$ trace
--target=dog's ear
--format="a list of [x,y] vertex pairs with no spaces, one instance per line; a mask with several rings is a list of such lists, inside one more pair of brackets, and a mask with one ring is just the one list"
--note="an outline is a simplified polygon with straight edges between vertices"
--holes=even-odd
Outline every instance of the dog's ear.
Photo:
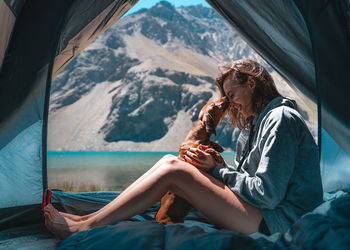
[[210,140],[209,145],[217,151],[221,153],[222,152],[225,150],[217,143],[212,141],[211,142]]

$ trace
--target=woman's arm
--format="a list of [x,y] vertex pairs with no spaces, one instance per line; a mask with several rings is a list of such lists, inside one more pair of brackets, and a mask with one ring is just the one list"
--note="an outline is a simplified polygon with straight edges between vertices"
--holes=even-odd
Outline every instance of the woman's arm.
[[[293,116],[284,113],[282,108],[281,112],[266,120],[262,132],[261,141],[257,143],[261,153],[259,164],[255,175],[251,176],[246,172],[242,173],[223,166],[217,167],[213,170],[213,175],[220,180],[221,180],[240,196],[245,201],[257,207],[264,208],[273,209],[281,202],[285,195],[290,178],[294,170],[297,151],[298,140],[297,129],[298,123]],[[248,161],[251,156],[252,152],[248,156]]]

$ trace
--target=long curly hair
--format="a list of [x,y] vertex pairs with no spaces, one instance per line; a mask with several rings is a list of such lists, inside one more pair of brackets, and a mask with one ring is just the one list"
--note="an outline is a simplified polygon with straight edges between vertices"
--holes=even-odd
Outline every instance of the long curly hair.
[[[281,95],[278,91],[272,78],[268,71],[264,67],[258,63],[252,60],[248,59],[241,59],[243,60],[238,60],[226,65],[221,67],[219,76],[216,79],[216,83],[220,91],[221,97],[226,96],[223,88],[223,84],[226,78],[229,77],[234,81],[239,84],[243,85],[248,83],[252,81],[256,84],[252,94],[252,103],[253,113],[259,114],[266,105],[273,99]],[[249,123],[251,122],[254,117],[244,117],[240,111],[232,106],[230,106],[227,111],[231,123],[234,127],[238,127],[240,130],[247,128]]]

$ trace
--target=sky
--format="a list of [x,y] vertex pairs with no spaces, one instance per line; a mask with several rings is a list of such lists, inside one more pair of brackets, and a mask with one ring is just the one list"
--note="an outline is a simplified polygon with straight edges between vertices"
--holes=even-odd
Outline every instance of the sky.
[[[170,3],[176,7],[185,6],[196,5],[201,4],[202,6],[209,7],[211,8],[209,4],[204,0],[166,0]],[[149,8],[157,4],[161,0],[139,0],[135,5],[127,14],[130,14],[136,12],[141,9],[144,8]]]

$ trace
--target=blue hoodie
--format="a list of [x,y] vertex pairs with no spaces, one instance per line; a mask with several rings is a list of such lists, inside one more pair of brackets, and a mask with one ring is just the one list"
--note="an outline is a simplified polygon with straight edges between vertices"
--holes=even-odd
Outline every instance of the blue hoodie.
[[[254,122],[254,135],[250,152],[245,159],[239,171],[233,166],[227,165],[215,167],[212,174],[228,186],[244,200],[255,207],[259,208],[271,233],[287,231],[295,221],[305,213],[310,211],[323,202],[323,193],[318,155],[318,149],[310,132],[301,116],[296,109],[296,103],[292,100],[282,97],[277,97],[270,102],[261,112]],[[247,140],[247,132],[242,131],[237,143],[237,160],[241,159],[244,146]]]

